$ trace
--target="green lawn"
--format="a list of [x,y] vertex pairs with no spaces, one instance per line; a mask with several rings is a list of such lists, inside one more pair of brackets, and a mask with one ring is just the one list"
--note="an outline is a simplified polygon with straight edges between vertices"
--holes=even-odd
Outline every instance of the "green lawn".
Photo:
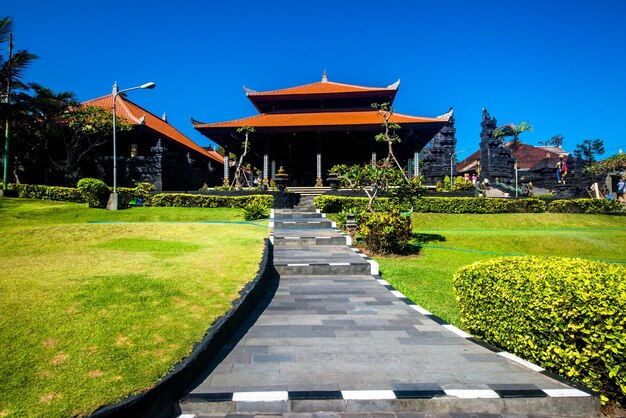
[[420,305],[455,325],[462,326],[452,284],[452,275],[459,267],[476,261],[501,255],[523,255],[572,257],[626,263],[626,216],[559,214],[548,213],[534,214],[496,214],[492,215],[470,214],[443,214],[421,213],[413,215],[412,220],[415,238],[414,255],[406,257],[377,257],[384,278],[399,290]]
[[267,222],[243,223],[239,209],[166,208],[137,208],[116,212],[88,208],[81,204],[0,198],[0,239],[2,272],[0,284],[0,416],[62,416],[87,415],[98,407],[149,388],[190,352],[194,342],[199,341],[215,319],[227,311],[240,290],[256,273],[262,253],[263,238],[268,236]]

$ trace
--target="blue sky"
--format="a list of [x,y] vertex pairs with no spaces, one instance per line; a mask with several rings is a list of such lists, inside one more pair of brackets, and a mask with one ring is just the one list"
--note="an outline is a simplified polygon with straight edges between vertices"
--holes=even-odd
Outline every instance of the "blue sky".
[[27,49],[41,57],[27,73],[27,78],[58,91],[72,90],[81,101],[108,94],[115,80],[122,89],[153,81],[158,84],[155,90],[130,92],[130,99],[158,115],[167,112],[170,123],[201,145],[208,141],[191,127],[190,117],[206,122],[234,119],[257,113],[242,91],[243,84],[259,92],[319,81],[325,69],[330,81],[383,87],[402,79],[394,106],[399,113],[434,117],[455,108],[458,145],[461,160],[478,147],[482,107],[486,107],[499,124],[529,121],[536,129],[521,136],[523,141],[534,145],[559,133],[565,136],[564,148],[570,151],[585,138],[602,138],[609,156],[626,147],[623,121],[626,110],[626,0],[575,1],[479,1],[275,1],[54,1],[21,0],[5,4],[0,14],[14,17],[16,49]]

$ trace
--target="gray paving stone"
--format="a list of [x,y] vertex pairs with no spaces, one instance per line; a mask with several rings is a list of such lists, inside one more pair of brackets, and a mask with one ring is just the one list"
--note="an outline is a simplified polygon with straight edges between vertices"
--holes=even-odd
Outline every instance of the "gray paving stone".
[[[248,329],[229,342],[224,360],[191,393],[207,393],[267,391],[423,390],[493,390],[511,397],[495,399],[461,399],[445,395],[427,399],[363,400],[295,400],[275,402],[231,402],[197,405],[181,402],[181,410],[200,413],[286,416],[399,417],[450,417],[577,416],[596,416],[599,410],[598,398],[532,398],[541,389],[567,389],[567,385],[526,368],[451,332],[427,316],[421,315],[391,293],[367,272],[353,274],[349,271],[329,268],[316,271],[283,270],[278,286],[266,309],[251,316]],[[272,235],[288,245],[275,245],[274,264],[305,264],[354,263],[369,267],[369,263],[345,245],[328,244],[330,238],[346,238],[331,228],[310,229],[275,228]],[[300,222],[302,213],[275,212],[275,217]],[[514,398],[520,394],[530,395],[522,398]]]

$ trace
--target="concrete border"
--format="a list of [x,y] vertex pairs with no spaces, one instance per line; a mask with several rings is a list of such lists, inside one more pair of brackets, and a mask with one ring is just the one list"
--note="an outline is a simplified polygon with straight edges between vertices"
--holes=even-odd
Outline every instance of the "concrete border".
[[239,298],[232,303],[232,308],[223,316],[217,319],[209,329],[201,341],[195,344],[190,355],[179,363],[164,377],[151,388],[137,395],[128,397],[117,403],[101,407],[92,414],[91,418],[142,417],[169,417],[178,415],[177,410],[178,403],[199,373],[203,371],[259,302],[274,272],[273,265],[273,246],[268,238],[264,239],[265,247],[256,277],[243,288],[240,292]]

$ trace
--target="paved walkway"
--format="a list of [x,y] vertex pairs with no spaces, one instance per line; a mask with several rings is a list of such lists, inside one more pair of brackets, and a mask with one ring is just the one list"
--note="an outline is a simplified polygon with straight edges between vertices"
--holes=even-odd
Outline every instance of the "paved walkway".
[[[441,417],[506,416],[571,416],[590,417],[598,415],[598,399],[542,373],[540,368],[508,354],[484,347],[464,332],[444,323],[406,298],[378,276],[377,264],[345,244],[350,239],[332,228],[331,222],[305,211],[294,216],[288,211],[276,211],[273,232],[275,266],[280,275],[278,283],[268,291],[266,298],[193,391],[181,403],[181,411],[199,416],[224,416],[228,414],[312,414],[323,410],[322,416],[425,416]],[[280,217],[289,217],[291,224],[285,224]],[[315,222],[307,225],[306,219]]]

